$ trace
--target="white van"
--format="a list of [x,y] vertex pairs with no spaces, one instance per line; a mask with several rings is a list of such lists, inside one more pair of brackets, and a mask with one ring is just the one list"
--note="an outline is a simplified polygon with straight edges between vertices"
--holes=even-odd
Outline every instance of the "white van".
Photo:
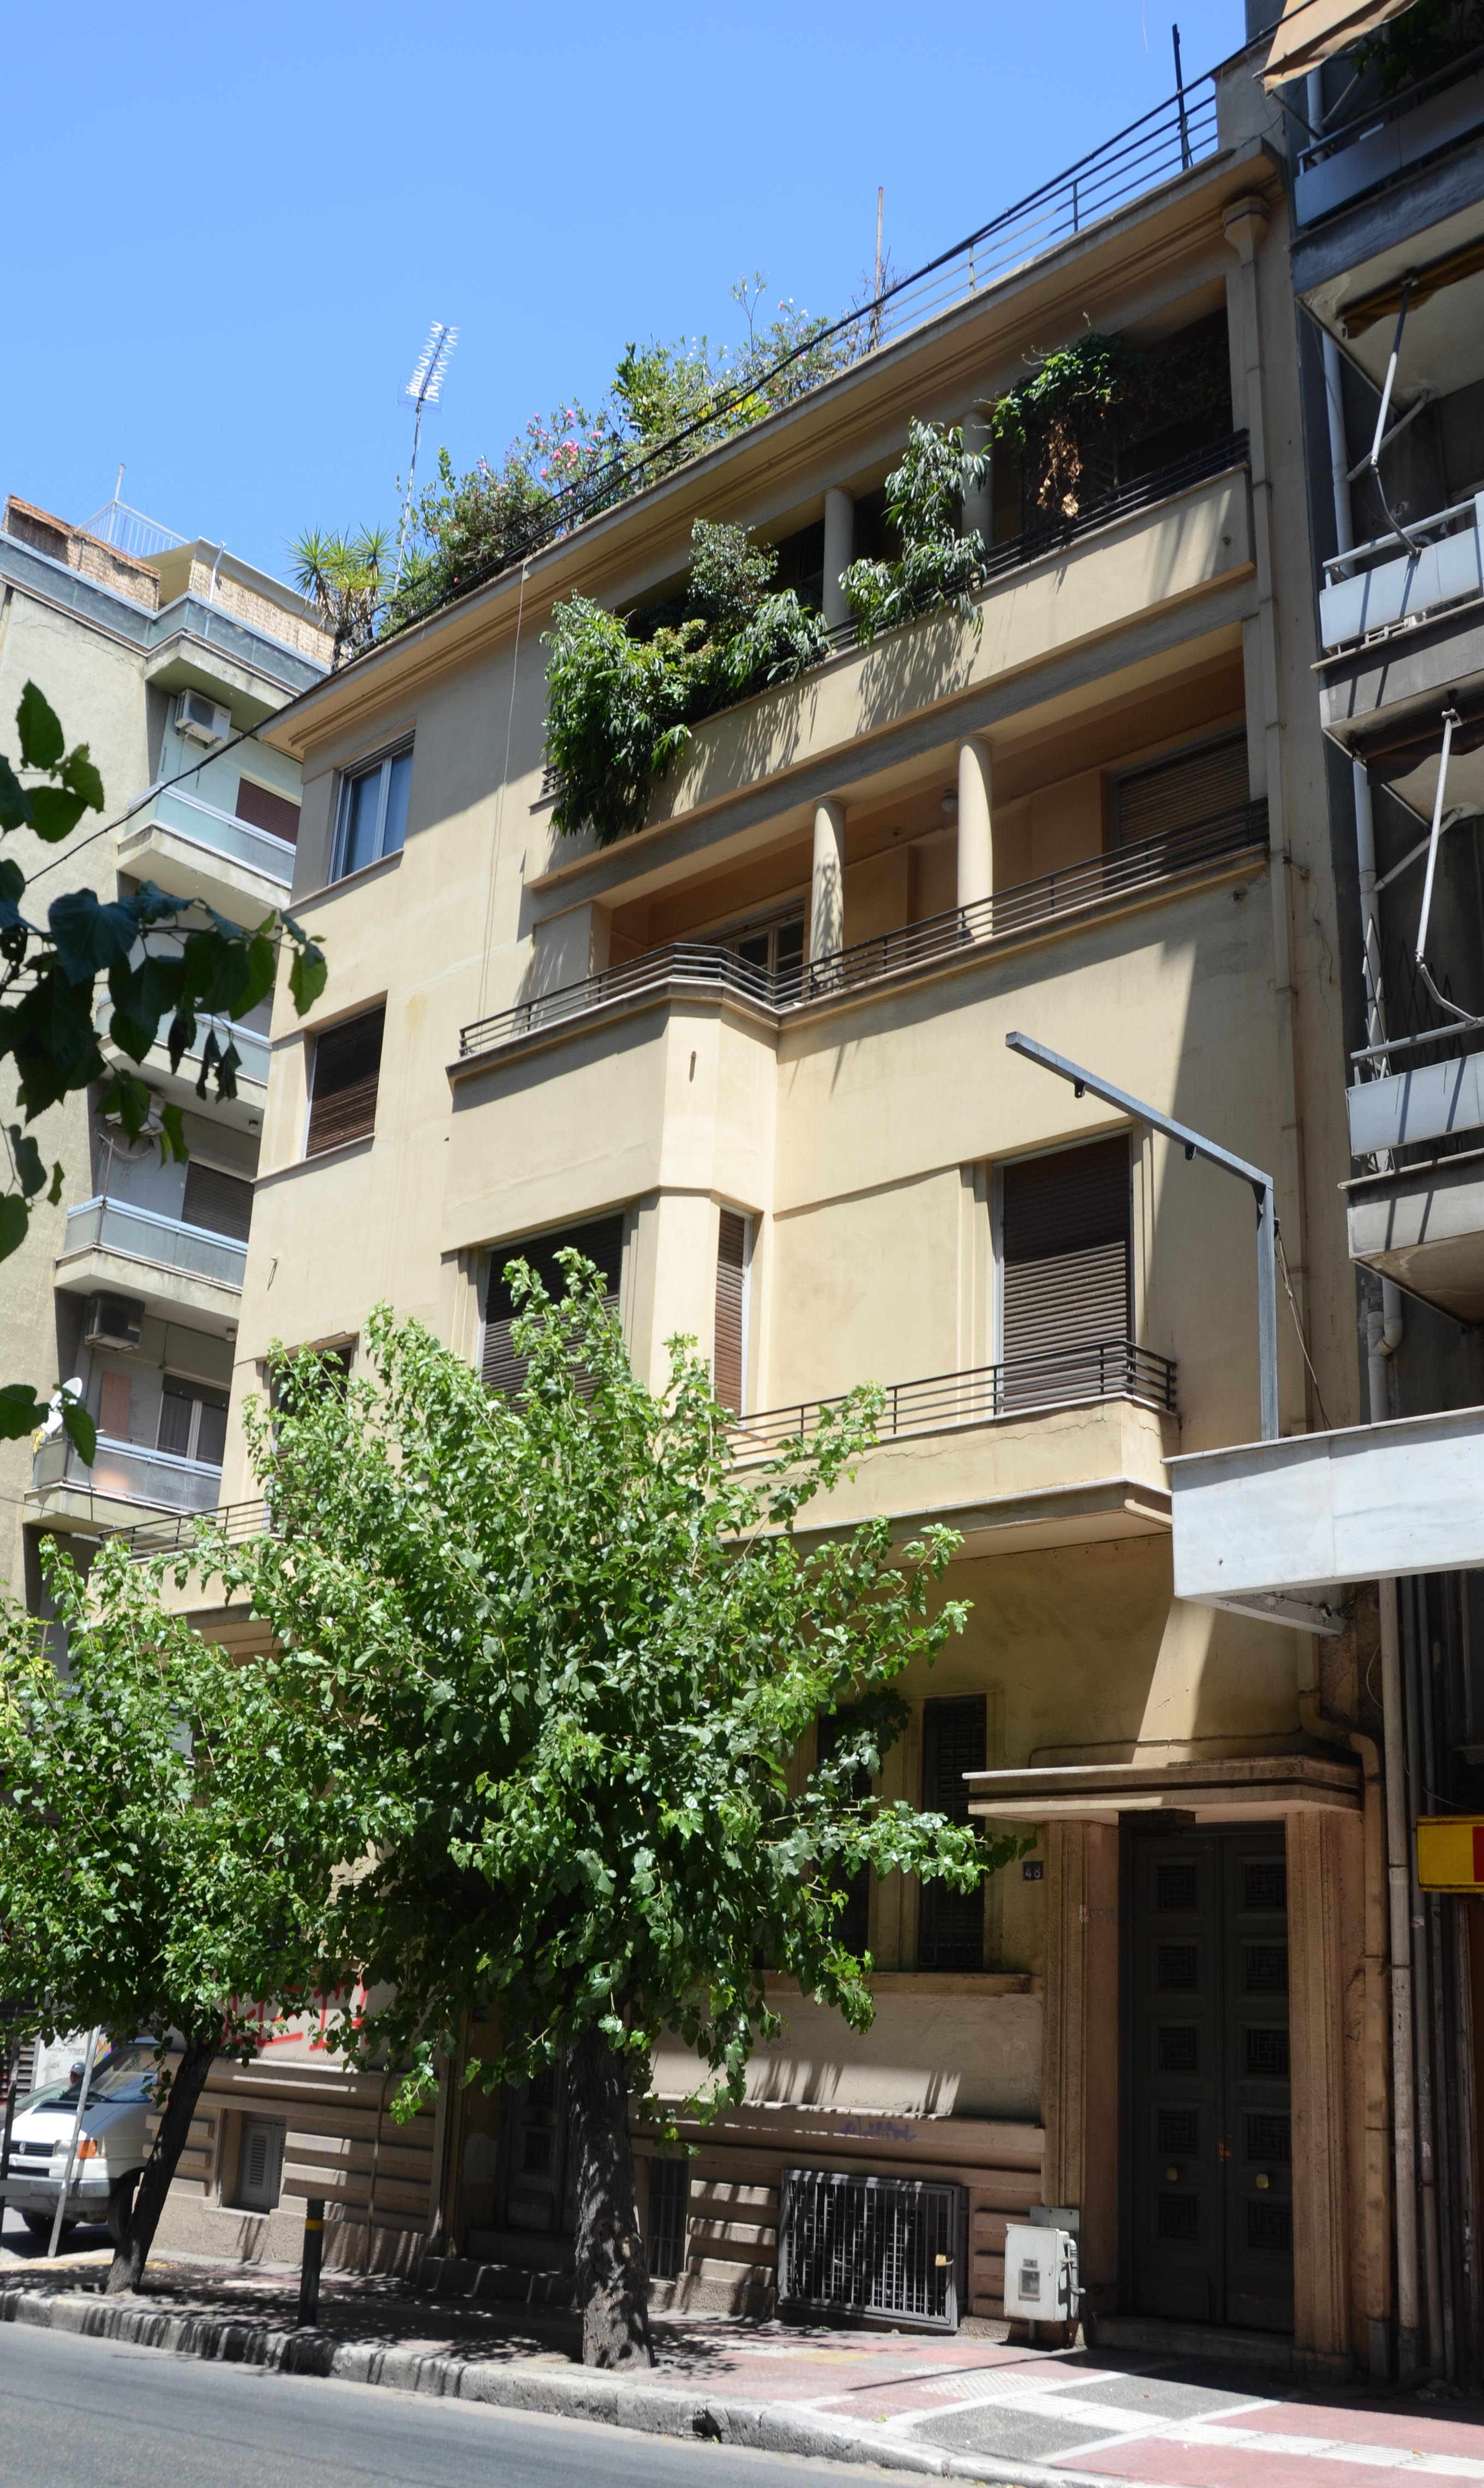
[[[154,2043],[145,2041],[115,2049],[100,2059],[90,2081],[64,2214],[64,2229],[80,2221],[104,2221],[118,2244],[154,2140],[148,2127],[158,2072]],[[0,2200],[18,2210],[33,2238],[48,2240],[63,2181],[80,2095],[80,2066],[69,2080],[32,2093],[16,2104],[10,2149],[9,2173],[0,2178]]]

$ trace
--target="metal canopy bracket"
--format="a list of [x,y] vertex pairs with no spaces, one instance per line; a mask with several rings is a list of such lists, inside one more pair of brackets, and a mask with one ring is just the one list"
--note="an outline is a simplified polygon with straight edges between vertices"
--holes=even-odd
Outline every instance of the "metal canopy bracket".
[[1257,1205],[1257,1287],[1259,1344],[1260,1431],[1263,1440],[1279,1438],[1278,1404],[1276,1251],[1276,1227],[1274,1180],[1268,1173],[1120,1088],[1019,1032],[1009,1032],[1005,1040],[1007,1048],[1069,1082],[1078,1097],[1090,1093],[1181,1145],[1188,1162],[1198,1157],[1239,1177],[1251,1186]]

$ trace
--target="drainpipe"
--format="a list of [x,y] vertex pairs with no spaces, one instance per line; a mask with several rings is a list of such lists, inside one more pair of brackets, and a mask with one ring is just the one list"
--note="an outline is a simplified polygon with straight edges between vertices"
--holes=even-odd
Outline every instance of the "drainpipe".
[[[1405,1777],[1402,1682],[1396,1581],[1378,1582],[1385,1772],[1386,1874],[1390,1946],[1390,2009],[1398,2369],[1403,2381],[1414,2378],[1419,2364],[1419,2291],[1410,1839]],[[1363,761],[1352,762],[1368,1045],[1385,1042],[1385,1014],[1373,810],[1369,778]],[[1336,341],[1326,332],[1321,340],[1336,550],[1347,552],[1354,545],[1349,459],[1342,405],[1342,362]],[[1381,1306],[1366,1320],[1369,1422],[1381,1424],[1389,1417],[1389,1367],[1403,1336],[1402,1297],[1393,1281],[1382,1280]],[[1318,126],[1323,111],[1319,71],[1308,80],[1309,118]]]
[[[1418,1944],[1413,1967],[1413,1985],[1417,2157],[1422,2220],[1422,2251],[1426,2274],[1429,2357],[1433,2373],[1444,2374],[1444,2328],[1435,2141],[1434,2084],[1429,1965],[1425,1943]],[[1425,1754],[1419,1711],[1419,1654],[1415,1614],[1416,1585],[1414,1581],[1402,1604],[1407,1740],[1414,1770],[1413,1804],[1419,1811],[1425,1786]],[[1408,1891],[1411,1924],[1415,1931],[1425,1926],[1414,1861],[1409,1858]]]

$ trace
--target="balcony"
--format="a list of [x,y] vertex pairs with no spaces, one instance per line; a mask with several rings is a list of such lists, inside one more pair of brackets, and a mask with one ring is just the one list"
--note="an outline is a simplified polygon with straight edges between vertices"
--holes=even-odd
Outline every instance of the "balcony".
[[1484,1409],[1473,1408],[1178,1456],[1170,1461],[1175,1597],[1326,1633],[1339,1633],[1348,1584],[1484,1566]]
[[165,788],[154,795],[142,822],[132,822],[118,835],[117,852],[120,869],[139,880],[149,879],[175,896],[199,898],[233,920],[254,922],[286,901],[294,874],[294,849],[290,843],[179,788]]
[[1484,593],[1484,494],[1408,526],[1413,545],[1402,544],[1395,532],[1325,561],[1326,583],[1320,597],[1321,643],[1327,653],[1401,628],[1412,629],[1425,617]]
[[246,1258],[246,1244],[148,1210],[99,1198],[78,1205],[68,1213],[64,1249],[54,1268],[57,1288],[82,1294],[112,1292],[141,1299],[149,1309],[188,1325],[223,1333],[235,1330]]
[[[960,1531],[968,1554],[979,1555],[1164,1533],[1170,1509],[1163,1465],[1173,1446],[1176,1371],[1172,1362],[1124,1339],[1012,1358],[996,1365],[887,1386],[877,1440],[830,1494],[803,1515],[804,1532],[821,1535],[884,1513],[906,1537],[933,1518]],[[836,1400],[799,1403],[745,1417],[732,1435],[738,1457],[746,1464],[813,1430]]]
[[228,1021],[199,1022],[196,1043],[183,1055],[178,1069],[172,1068],[166,1044],[158,1040],[140,1066],[115,1044],[108,1032],[112,1009],[105,996],[99,1004],[96,1020],[102,1055],[111,1067],[145,1077],[151,1088],[170,1102],[194,1111],[202,1106],[196,1092],[208,1027],[213,1027],[221,1049],[235,1044],[239,1058],[236,1099],[217,1102],[212,1082],[208,1082],[207,1096],[211,1112],[234,1128],[257,1130],[261,1125],[266,1104],[271,1040],[266,1031]]
[[168,1514],[196,1514],[213,1511],[219,1502],[222,1469],[139,1445],[98,1436],[96,1458],[90,1469],[64,1434],[38,1447],[33,1458],[32,1498],[41,1503],[42,1517],[97,1520],[112,1526],[127,1526],[127,1515],[140,1508]]
[[1078,864],[775,975],[751,966],[724,947],[681,941],[471,1024],[460,1031],[461,1064],[598,1014],[613,1018],[679,994],[730,998],[781,1021],[813,1005],[834,1006],[867,991],[958,969],[1057,920],[1072,921],[1132,906],[1267,853],[1267,805],[1260,801],[1183,830],[1125,846]]
[[1345,1190],[1351,1258],[1467,1324],[1484,1321],[1484,1052],[1477,1051],[1484,1030],[1462,1027],[1391,1041],[1386,1050],[1368,1050],[1356,1058],[1362,1075],[1348,1093],[1352,1153],[1378,1161],[1374,1169],[1354,1177]]
[[1358,115],[1302,151],[1298,157],[1294,182],[1295,217],[1300,225],[1312,224],[1467,141],[1484,123],[1484,54],[1476,53],[1443,68],[1432,77]]

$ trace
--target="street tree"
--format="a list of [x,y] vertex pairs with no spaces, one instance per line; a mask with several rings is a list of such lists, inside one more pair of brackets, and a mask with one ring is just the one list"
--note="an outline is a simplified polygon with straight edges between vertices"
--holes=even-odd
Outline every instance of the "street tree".
[[[801,1537],[798,1516],[837,1484],[868,1444],[880,1398],[864,1388],[770,1456],[751,1456],[690,1342],[672,1342],[666,1384],[654,1394],[634,1378],[592,1265],[566,1255],[568,1293],[553,1303],[522,1261],[510,1266],[524,1383],[501,1397],[417,1323],[376,1312],[366,1334],[376,1377],[345,1382],[314,1356],[284,1361],[270,1408],[248,1409],[248,1430],[272,1526],[246,1546],[217,1541],[208,1566],[269,1626],[312,1715],[342,1733],[359,1813],[358,1868],[336,1881],[334,1945],[321,1975],[361,1977],[374,1999],[349,2043],[406,2068],[399,2102],[406,2113],[479,2024],[495,2034],[464,2078],[519,2083],[565,2057],[577,2143],[576,2281],[587,2363],[649,2362],[648,2281],[636,2210],[629,2118],[637,2104],[676,2143],[675,2107],[653,2097],[656,2045],[674,2032],[694,2054],[693,2116],[740,2100],[753,2045],[778,2032],[764,1975],[782,1972],[859,2030],[871,2021],[870,1962],[843,1940],[842,1904],[861,1869],[940,1878],[966,1891],[1017,1847],[861,1791],[905,1722],[899,1681],[961,1629],[966,1610],[938,1591],[957,1540],[941,1528],[894,1552],[886,1520]],[[834,1711],[842,1731],[813,1762],[816,1722]]]
[[348,1840],[336,1795],[345,1782],[323,1722],[282,1700],[279,1670],[271,1659],[236,1666],[161,1602],[157,1574],[108,1541],[85,1581],[50,1541],[42,1547],[46,1577],[68,1650],[65,1671],[54,1663],[40,1623],[11,1599],[0,1600],[0,1994],[14,2039],[99,2027],[116,2040],[156,2040],[158,2130],[136,2191],[126,2186],[108,2207],[116,2249],[106,2287],[111,2294],[137,2285],[213,2058],[250,2059],[273,2025],[302,2007],[324,1944],[322,1913],[333,1863]]
[[[173,1071],[195,1046],[204,1022],[197,1096],[234,1097],[239,1060],[229,1034],[224,1044],[215,1024],[239,1019],[273,990],[283,943],[294,952],[288,988],[301,1014],[324,989],[324,955],[290,916],[274,912],[254,927],[238,926],[200,902],[166,893],[148,881],[123,895],[102,898],[86,887],[63,891],[41,914],[28,899],[28,878],[14,849],[23,836],[59,847],[74,834],[86,812],[104,810],[103,786],[85,744],[68,750],[62,726],[41,691],[28,681],[16,711],[18,768],[0,755],[0,1075],[7,1074],[20,1121],[1,1121],[8,1162],[0,1181],[0,1262],[19,1249],[27,1235],[34,1200],[60,1201],[65,1170],[45,1167],[30,1124],[68,1096],[100,1084],[99,1111],[118,1119],[130,1142],[142,1137],[156,1102],[139,1075],[104,1060],[98,1022],[98,986],[105,983],[110,1039],[129,1061],[142,1064],[163,1031]],[[0,1439],[23,1437],[47,1414],[32,1381],[0,1382]],[[96,1430],[85,1407],[67,1399],[60,1413],[83,1458],[93,1459]],[[187,1157],[180,1109],[167,1104],[158,1114],[158,1144],[163,1157]]]

